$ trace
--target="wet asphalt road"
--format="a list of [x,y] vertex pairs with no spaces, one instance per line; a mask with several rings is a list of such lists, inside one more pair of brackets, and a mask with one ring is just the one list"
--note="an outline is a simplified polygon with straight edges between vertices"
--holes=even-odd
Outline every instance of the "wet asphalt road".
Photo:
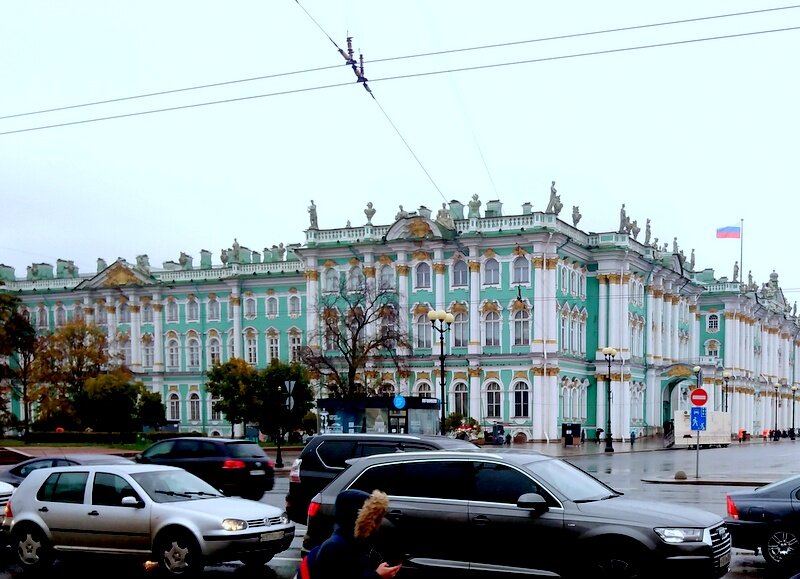
[[[728,491],[743,488],[736,485],[665,484],[644,483],[642,479],[673,479],[676,472],[682,469],[690,479],[722,475],[756,473],[760,476],[779,478],[786,475],[800,472],[800,441],[785,440],[775,444],[757,444],[733,445],[726,448],[702,449],[699,454],[694,450],[675,450],[640,452],[621,452],[564,457],[569,461],[586,470],[616,489],[631,497],[663,501],[699,507],[725,516],[725,496]],[[298,525],[297,536],[291,548],[275,557],[264,570],[255,573],[247,570],[239,563],[208,567],[203,579],[258,577],[262,579],[291,579],[299,562],[299,547],[305,528]],[[50,577],[66,573],[92,579],[105,579],[112,575],[117,579],[146,579],[156,574],[115,560],[99,561],[93,559],[89,561],[75,561],[59,564]],[[763,557],[751,552],[734,550],[731,569],[724,579],[767,578]],[[277,478],[275,489],[264,496],[261,501],[281,507],[289,483],[284,472]],[[20,578],[22,574],[7,551],[0,558],[0,579]]]

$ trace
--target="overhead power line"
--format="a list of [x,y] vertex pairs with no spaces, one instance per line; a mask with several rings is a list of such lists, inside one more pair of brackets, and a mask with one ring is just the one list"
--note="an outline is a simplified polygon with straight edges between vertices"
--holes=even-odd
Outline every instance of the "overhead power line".
[[[622,27],[517,41],[444,50],[440,51],[381,58],[370,62],[377,63],[474,51],[567,39],[667,26],[780,11],[800,8],[799,4],[748,11],[722,14],[701,17]],[[231,85],[334,69],[341,65],[326,66],[213,83],[192,86],[101,100],[78,104],[62,106],[1,116],[0,120],[22,117],[127,101]],[[296,2],[344,57],[344,52],[297,0]]]
[[[562,55],[483,65],[479,65],[371,79],[371,83],[437,75],[535,63],[618,53],[647,49],[745,37],[791,31],[800,30],[800,26],[790,27],[676,41]],[[186,109],[258,99],[297,93],[315,91],[351,85],[353,83],[338,83],[332,84],[273,92],[269,93],[163,108],[108,116],[0,132],[0,136],[89,123]]]

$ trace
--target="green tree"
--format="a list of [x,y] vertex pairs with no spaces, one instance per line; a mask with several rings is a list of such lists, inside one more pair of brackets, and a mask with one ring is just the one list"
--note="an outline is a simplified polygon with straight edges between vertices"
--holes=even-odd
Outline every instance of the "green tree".
[[163,426],[167,423],[166,416],[166,408],[161,398],[160,394],[146,390],[142,392],[137,404],[137,413],[139,424],[143,427],[149,427],[157,429]]
[[[309,383],[307,371],[297,363],[287,364],[274,361],[268,367],[259,371],[257,379],[252,383],[251,404],[248,410],[248,420],[258,425],[260,431],[277,440],[282,440],[285,433],[302,428],[303,418],[313,406],[313,396]],[[288,392],[287,382],[293,382],[291,401]]]
[[388,363],[400,371],[404,370],[403,357],[398,354],[398,350],[410,349],[407,332],[399,325],[399,309],[397,292],[388,287],[376,286],[375,279],[361,278],[343,279],[337,292],[324,292],[314,315],[318,321],[318,329],[309,333],[307,347],[302,350],[301,359],[310,371],[320,376],[330,398],[355,398],[376,395],[380,384],[365,384],[358,379],[358,374],[365,375],[369,362],[380,368]]
[[80,397],[81,402],[76,405],[83,427],[89,427],[96,431],[107,432],[131,432],[140,430],[138,411],[138,405],[141,397],[145,392],[145,388],[142,382],[133,380],[133,374],[124,368],[118,368],[112,371],[86,379],[84,386],[84,395]]
[[36,333],[28,319],[20,310],[21,301],[15,296],[5,293],[0,293],[0,405],[3,409],[0,418],[0,424],[10,425],[20,420],[11,413],[10,397],[18,398],[22,405],[22,418],[21,423],[23,436],[27,435],[30,423],[31,396],[30,389],[32,381],[33,361],[36,354]]
[[253,390],[252,384],[257,376],[257,371],[241,358],[231,358],[227,363],[214,365],[207,373],[206,387],[208,392],[218,399],[214,404],[214,410],[220,411],[232,425],[244,422],[247,418]]

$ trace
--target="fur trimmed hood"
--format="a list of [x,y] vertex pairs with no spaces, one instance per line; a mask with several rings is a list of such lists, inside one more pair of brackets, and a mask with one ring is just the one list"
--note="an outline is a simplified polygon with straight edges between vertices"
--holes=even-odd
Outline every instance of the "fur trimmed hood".
[[379,528],[388,509],[389,505],[389,500],[386,494],[378,490],[374,490],[365,501],[358,513],[355,523],[354,534],[355,538],[362,539],[368,538]]

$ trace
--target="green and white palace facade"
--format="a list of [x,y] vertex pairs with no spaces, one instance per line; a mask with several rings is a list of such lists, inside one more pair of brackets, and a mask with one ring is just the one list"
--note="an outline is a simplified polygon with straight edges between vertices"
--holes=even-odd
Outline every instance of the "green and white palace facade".
[[[168,418],[182,431],[199,431],[214,435],[231,435],[231,425],[212,409],[212,400],[204,385],[209,367],[237,356],[260,368],[274,359],[292,362],[319,328],[318,307],[325,292],[338,291],[340,280],[364,280],[397,291],[401,325],[407,330],[413,348],[399,352],[406,360],[403,372],[392,366],[363,368],[360,379],[380,382],[382,393],[440,398],[440,340],[426,314],[431,310],[446,310],[455,316],[444,341],[446,408],[476,419],[485,428],[499,423],[517,440],[552,441],[561,437],[563,423],[579,424],[589,438],[610,419],[613,439],[662,435],[672,419],[691,409],[690,392],[700,379],[709,396],[706,408],[728,414],[725,435],[792,427],[794,398],[800,379],[797,312],[786,303],[775,272],[763,284],[738,279],[738,263],[731,280],[694,267],[694,249],[689,260],[678,247],[649,242],[649,227],[643,243],[625,222],[605,233],[588,233],[560,219],[558,213],[535,212],[525,203],[520,213],[505,215],[500,201],[489,201],[481,212],[475,195],[469,208],[454,200],[433,216],[427,208],[399,212],[392,224],[372,225],[372,204],[366,209],[367,225],[318,229],[315,206],[304,244],[274,245],[259,252],[235,243],[216,257],[206,250],[151,268],[147,256],[98,263],[96,271],[80,273],[71,261],[32,264],[22,278],[12,268],[0,265],[1,290],[19,295],[34,327],[44,333],[78,317],[105,328],[111,348],[148,387],[163,396]],[[611,364],[609,397],[607,346],[618,351]]]

